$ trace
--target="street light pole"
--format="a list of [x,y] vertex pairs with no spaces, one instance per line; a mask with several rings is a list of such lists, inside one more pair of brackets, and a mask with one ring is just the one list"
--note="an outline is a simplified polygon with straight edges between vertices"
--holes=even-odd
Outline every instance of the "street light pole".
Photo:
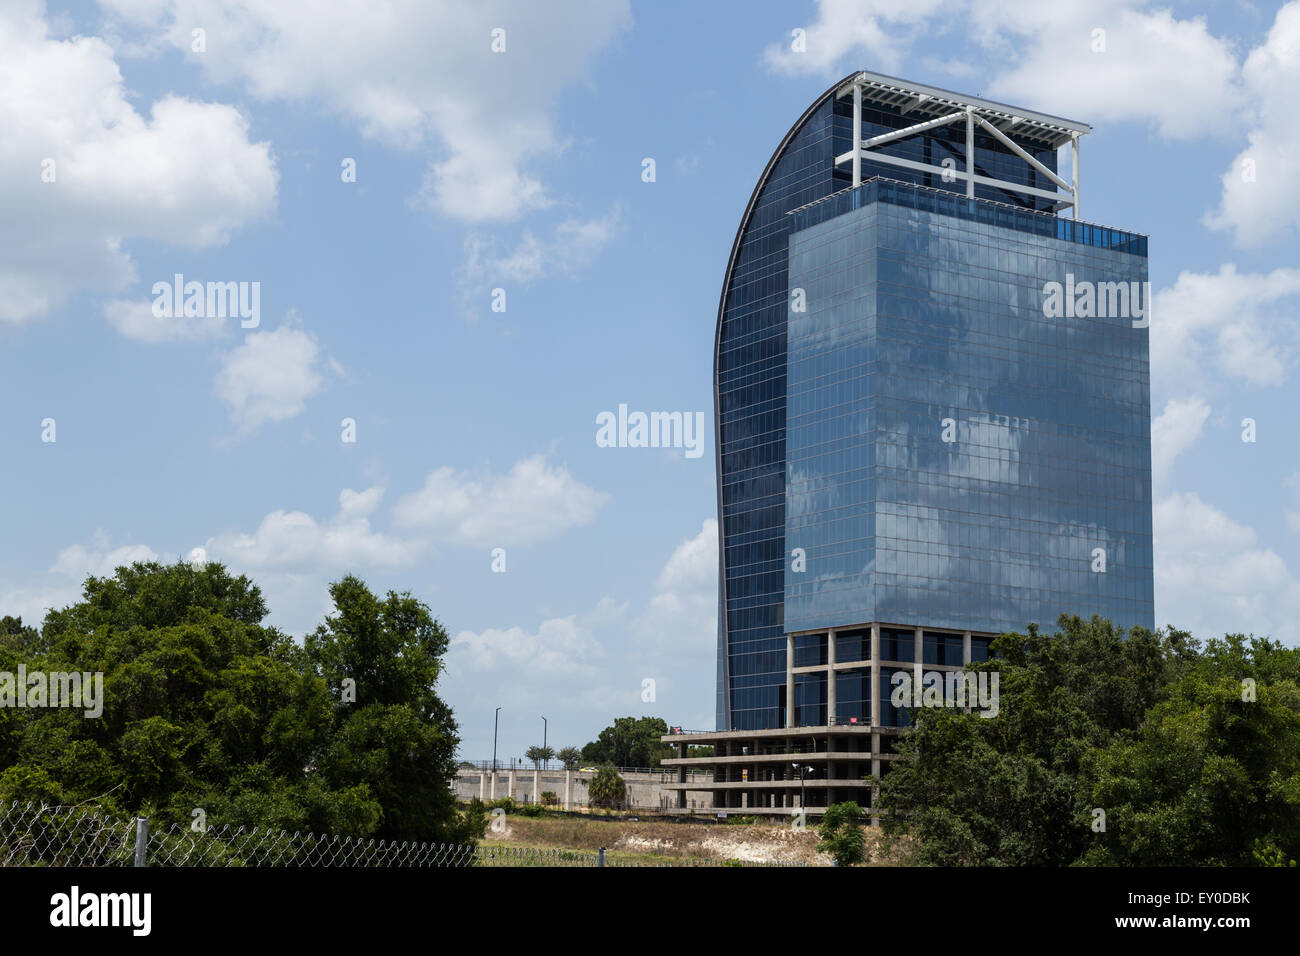
[[[547,746],[547,718],[543,716],[541,718],[544,724],[544,729],[543,752],[545,753]],[[544,768],[549,770],[549,759],[544,756]]]
[[499,712],[503,708],[499,705],[496,709],[494,717],[494,742],[492,768],[494,776],[497,768],[497,740],[499,724]]

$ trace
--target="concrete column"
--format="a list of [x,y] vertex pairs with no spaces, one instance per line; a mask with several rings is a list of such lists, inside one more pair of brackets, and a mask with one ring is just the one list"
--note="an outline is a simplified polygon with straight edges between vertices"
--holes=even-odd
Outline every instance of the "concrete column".
[[914,630],[914,663],[913,688],[913,701],[917,700],[923,686],[922,682],[923,678],[924,634],[923,628],[918,626]]
[[963,664],[971,663],[972,643],[972,632],[968,630],[963,633]]
[[[873,811],[878,808],[879,790],[878,782],[881,776],[881,761],[878,756],[881,752],[880,739],[880,734],[872,733],[872,748],[873,758],[871,762],[871,771],[873,779],[878,783],[871,788],[871,802]],[[879,816],[873,813],[871,819],[872,826],[877,827],[882,826]]]
[[488,775],[486,771],[480,775],[480,787],[479,800],[486,802],[488,789]]
[[533,778],[533,802],[537,804],[541,804],[540,774],[540,770],[535,767]]
[[566,768],[565,773],[564,798],[564,808],[571,811],[573,807],[572,798],[573,771]]
[[794,668],[794,649],[795,643],[793,635],[787,635],[786,698],[787,703],[786,710],[786,727],[792,729],[795,725],[795,691]]
[[494,769],[489,776],[491,776],[490,793],[490,799],[494,801],[497,799],[497,773]]
[[836,659],[835,636],[835,629],[829,629],[827,636],[827,660],[828,664],[827,677],[827,721],[832,727],[835,723],[836,707],[836,676],[835,667]]
[[516,769],[513,767],[509,770],[508,781],[508,795],[511,800],[515,799],[516,795],[517,773]]
[[881,709],[880,704],[881,692],[880,641],[880,623],[872,623],[871,628],[870,646],[871,676],[871,689],[870,693],[871,711],[870,723],[874,727],[880,726],[881,720]]

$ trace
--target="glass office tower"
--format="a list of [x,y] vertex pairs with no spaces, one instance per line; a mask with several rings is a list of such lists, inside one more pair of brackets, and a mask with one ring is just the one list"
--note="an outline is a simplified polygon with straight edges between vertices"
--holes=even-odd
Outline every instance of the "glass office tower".
[[[1083,124],[870,73],[857,73],[821,95],[787,134],[761,176],[741,222],[723,283],[715,351],[721,587],[718,642],[717,729],[748,730],[857,722],[896,726],[907,719],[887,706],[890,668],[909,662],[953,666],[986,655],[989,636],[1037,622],[1050,628],[1061,613],[1108,616],[1119,625],[1153,627],[1148,351],[1145,323],[1146,238],[1078,220],[1078,138],[1090,130]],[[1074,290],[1098,289],[1089,306],[1059,317],[1046,302],[1050,282]],[[1058,149],[1073,144],[1071,182],[1056,170]]]

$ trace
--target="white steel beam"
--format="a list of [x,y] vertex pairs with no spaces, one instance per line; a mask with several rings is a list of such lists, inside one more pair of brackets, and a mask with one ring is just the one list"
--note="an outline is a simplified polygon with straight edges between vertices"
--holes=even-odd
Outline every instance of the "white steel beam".
[[968,106],[966,110],[966,159],[965,157],[967,187],[966,194],[968,199],[974,199],[975,172],[974,167],[974,113],[973,108]]
[[855,83],[853,89],[853,119],[852,134],[854,147],[852,153],[852,184],[855,188],[861,184],[861,159],[862,151],[861,147],[862,127],[862,89],[860,85]]
[[899,107],[900,113],[905,114],[911,111],[927,101],[931,98],[929,94],[919,94],[916,97]]
[[869,149],[937,127],[950,124],[964,118],[966,114],[962,111],[927,121],[888,133],[879,135],[861,143],[863,149]]
[[1073,196],[1072,217],[1076,220],[1080,218],[1080,198],[1079,194],[1080,172],[1079,145],[1081,137],[1077,134],[1073,134],[1071,142],[1072,154],[1072,172],[1073,186],[1071,191]]
[[[940,126],[952,123],[964,118],[966,114],[962,112],[942,117],[899,130],[877,136],[869,140],[860,142],[860,150],[856,151],[852,150],[838,155],[834,160],[837,165],[850,159],[854,159],[862,153],[877,146],[894,141]],[[855,127],[860,128],[860,124],[855,113]]]
[[[870,162],[878,162],[942,176],[954,177],[968,182],[968,197],[973,198],[973,187],[966,172],[873,152],[868,152],[863,155]],[[1053,200],[1064,205],[1070,205],[1070,197],[1062,194],[976,174],[972,179],[975,184],[986,185],[1006,190]],[[851,153],[845,153],[837,161],[837,165],[851,158]]]
[[1016,154],[1063,189],[1072,191],[1071,185],[1009,138],[1000,130],[980,116],[975,115],[976,121],[986,128],[999,140]]
[[[973,199],[976,184],[1052,200],[1054,212],[1069,208],[1076,219],[1080,216],[1079,183],[1079,140],[1091,128],[1082,124],[863,71],[853,76],[835,91],[836,99],[853,94],[853,149],[834,157],[835,166],[852,161],[852,186],[861,185],[863,159],[941,175],[950,180],[956,175],[966,181],[966,196]],[[965,170],[955,170],[877,153],[874,148],[965,119],[966,127]],[[979,123],[1005,147],[1064,192],[1054,192],[978,175],[975,170],[975,123]],[[862,140],[862,112],[864,100],[896,109],[903,115],[918,109],[931,114],[945,107],[955,112]],[[1072,144],[1072,182],[1067,181],[1006,134],[1018,129],[1025,140],[1035,142],[1046,139],[1048,145]]]

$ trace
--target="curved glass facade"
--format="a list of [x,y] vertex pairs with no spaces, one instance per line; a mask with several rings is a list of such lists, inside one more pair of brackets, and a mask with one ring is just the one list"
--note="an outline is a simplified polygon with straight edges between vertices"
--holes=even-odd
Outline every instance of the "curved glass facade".
[[[920,290],[929,291],[937,267],[920,260],[912,237],[867,255],[861,230],[843,240],[864,254],[842,270],[811,262],[809,247],[795,246],[802,270],[824,270],[819,295],[831,287],[850,296],[889,282],[892,297],[883,312],[875,303],[854,330],[841,321],[837,334],[859,337],[839,350],[841,367],[821,372],[809,365],[819,322],[834,322],[821,303],[791,326],[791,240],[795,230],[838,229],[831,221],[863,201],[864,189],[850,190],[849,168],[833,161],[852,146],[852,102],[833,94],[843,81],[817,99],[786,136],[762,175],[741,221],[723,285],[715,347],[715,404],[720,542],[720,594],[716,713],[718,729],[776,729],[786,724],[786,631],[796,630],[790,613],[821,621],[820,609],[838,606],[833,625],[847,626],[881,618],[841,616],[880,606],[878,585],[886,572],[897,591],[889,621],[947,626],[925,615],[924,584],[951,569],[927,553],[925,568],[912,556],[913,524],[942,522],[933,498],[917,499],[919,487],[932,494],[938,466],[926,471],[928,450],[917,445],[916,398],[955,369],[944,370],[938,353],[954,342],[951,329],[933,328],[918,339],[909,338]],[[897,404],[883,405],[886,395],[864,384],[882,368],[874,357],[868,373],[855,349],[882,348],[877,330],[897,328],[888,348],[925,357],[914,376],[899,378]],[[958,127],[939,127],[880,147],[880,152],[935,166],[950,158],[964,169],[965,133]],[[976,133],[974,165],[976,173],[1048,190],[1050,181],[989,135]],[[934,174],[864,160],[861,175],[904,180],[955,203],[966,186]],[[977,184],[975,194],[1036,223],[1053,222],[1050,200]],[[821,561],[822,583],[788,589],[790,549],[799,545]],[[873,104],[863,110],[864,138],[915,124],[892,106]],[[794,704],[809,711],[824,709],[825,685],[801,679]],[[875,441],[853,443],[851,436],[873,435],[883,421],[903,440],[880,443],[883,460],[877,468]],[[834,469],[838,506],[826,488],[818,495],[810,468]],[[960,618],[961,601],[990,583],[974,575],[967,590],[946,604]],[[986,405],[945,394],[927,401],[973,411]],[[1056,152],[1022,141],[1021,146],[1055,171]],[[877,558],[877,524],[887,520],[890,547]],[[842,376],[828,391],[810,383],[807,374]],[[958,528],[956,535],[985,535],[989,527],[976,521]],[[787,376],[792,358],[798,363],[799,387],[790,395]],[[795,428],[796,458],[788,458],[787,414]],[[846,699],[867,700],[871,694],[848,681]],[[964,277],[958,301],[982,275]],[[991,467],[983,453],[970,456],[977,468]],[[789,534],[807,535],[808,544],[788,542]],[[811,338],[791,345],[794,330]],[[880,501],[898,506],[876,513]],[[991,353],[966,358],[977,365]],[[972,550],[956,559],[979,560]],[[851,402],[838,416],[830,408]],[[943,308],[960,309],[957,299]]]
[[833,92],[828,90],[794,127],[772,160],[752,198],[735,245],[724,286],[715,357],[715,420],[718,448],[721,573],[718,661],[717,728],[747,729],[783,726],[786,660],[783,563],[785,520],[785,379],[786,363],[788,212],[842,189],[849,179],[833,172],[835,149],[845,149],[852,134],[846,129],[836,143]]

